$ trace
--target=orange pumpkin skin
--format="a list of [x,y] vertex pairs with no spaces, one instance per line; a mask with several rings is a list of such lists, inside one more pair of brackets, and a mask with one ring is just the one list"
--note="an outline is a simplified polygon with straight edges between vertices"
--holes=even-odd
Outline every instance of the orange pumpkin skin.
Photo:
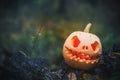
[[[63,56],[65,60],[66,63],[70,66],[74,68],[79,69],[87,70],[95,66],[95,65],[99,60],[99,56],[100,56],[102,52],[102,48],[100,40],[96,35],[89,33],[88,34],[89,30],[88,31],[86,27],[86,31],[85,29],[84,32],[80,31],[76,31],[70,34],[66,40],[63,46]],[[88,24],[87,26],[89,27]]]

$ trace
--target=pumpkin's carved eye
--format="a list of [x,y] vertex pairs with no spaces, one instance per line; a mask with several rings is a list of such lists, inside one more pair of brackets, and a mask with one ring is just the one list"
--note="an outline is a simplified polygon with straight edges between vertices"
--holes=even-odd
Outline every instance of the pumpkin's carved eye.
[[73,44],[74,47],[78,47],[78,46],[80,43],[80,41],[77,36],[73,36],[72,40]]
[[99,49],[99,44],[96,40],[92,45],[91,43],[91,46],[93,50],[93,51],[97,52]]

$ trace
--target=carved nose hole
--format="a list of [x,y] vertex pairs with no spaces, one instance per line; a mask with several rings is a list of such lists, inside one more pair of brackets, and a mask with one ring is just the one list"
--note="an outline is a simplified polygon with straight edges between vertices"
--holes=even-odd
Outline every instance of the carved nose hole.
[[86,46],[86,50],[88,50],[88,46]]
[[83,46],[82,48],[84,51],[85,47],[85,46]]
[[85,45],[81,48],[84,50],[88,50],[88,46],[85,46]]

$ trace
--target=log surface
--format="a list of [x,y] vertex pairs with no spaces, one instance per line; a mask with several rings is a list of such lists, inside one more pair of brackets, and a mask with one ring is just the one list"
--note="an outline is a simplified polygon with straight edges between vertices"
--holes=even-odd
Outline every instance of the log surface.
[[[87,71],[74,69],[70,67],[63,61],[61,63],[59,67],[60,68],[55,69],[51,69],[47,66],[43,63],[45,63],[43,59],[41,58],[35,60],[28,56],[23,52],[21,51],[16,53],[0,52],[0,80],[109,80],[110,78],[113,74],[117,74],[120,75],[120,56],[120,46],[118,45],[114,45],[112,49],[108,50],[104,50],[99,62],[95,67]],[[114,80],[119,80],[120,78],[120,77],[116,79]]]

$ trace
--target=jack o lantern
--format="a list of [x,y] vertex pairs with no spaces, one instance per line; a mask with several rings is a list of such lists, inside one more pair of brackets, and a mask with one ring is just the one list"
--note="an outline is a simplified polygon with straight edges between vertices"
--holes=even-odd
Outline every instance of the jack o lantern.
[[65,60],[66,63],[70,66],[77,69],[82,69],[87,70],[95,66],[95,65],[99,60],[99,58],[102,52],[102,48],[100,40],[96,35],[89,33],[89,30],[91,26],[91,23],[89,23],[84,30],[84,32],[80,31],[76,31],[70,34],[66,40],[63,46],[63,56]]

